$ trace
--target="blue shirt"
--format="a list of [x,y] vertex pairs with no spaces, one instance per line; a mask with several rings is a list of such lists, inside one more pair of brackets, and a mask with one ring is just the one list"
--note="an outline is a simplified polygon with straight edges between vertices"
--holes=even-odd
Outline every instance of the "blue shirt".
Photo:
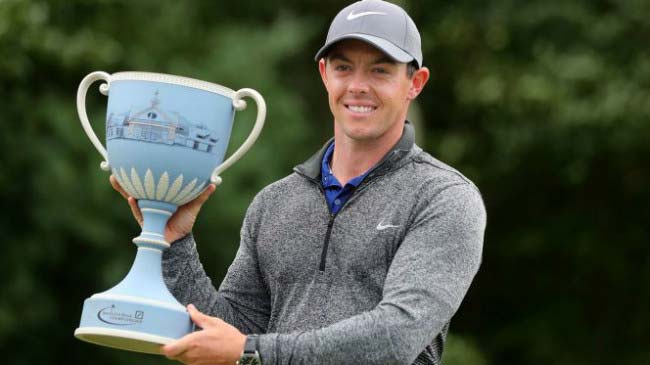
[[321,167],[321,183],[324,189],[327,203],[330,209],[331,214],[335,215],[350,197],[355,190],[372,169],[371,169],[347,182],[345,186],[341,186],[341,184],[334,175],[333,175],[329,165],[334,149],[334,141],[327,149],[323,157]]

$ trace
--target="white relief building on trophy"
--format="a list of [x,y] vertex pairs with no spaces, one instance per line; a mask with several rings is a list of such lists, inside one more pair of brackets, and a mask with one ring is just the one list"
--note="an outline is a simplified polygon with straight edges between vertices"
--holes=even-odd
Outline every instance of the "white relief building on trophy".
[[158,90],[156,90],[149,106],[139,109],[133,114],[131,110],[121,113],[109,113],[107,120],[106,139],[129,139],[169,145],[177,145],[208,153],[214,153],[219,139],[215,137],[216,133],[200,123],[192,123],[177,112],[170,112],[162,109]]

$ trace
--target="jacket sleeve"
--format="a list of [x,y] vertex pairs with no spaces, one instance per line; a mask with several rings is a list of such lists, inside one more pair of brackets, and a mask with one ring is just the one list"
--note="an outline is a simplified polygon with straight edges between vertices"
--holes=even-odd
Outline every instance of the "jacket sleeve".
[[262,333],[266,331],[270,310],[269,295],[260,273],[254,246],[255,229],[253,228],[259,206],[257,197],[248,209],[241,231],[241,237],[239,249],[218,292],[207,275],[201,263],[193,236],[189,235],[174,243],[163,255],[163,274],[165,282],[172,293],[182,304],[186,305],[192,303],[201,311],[209,315],[218,317],[234,326],[244,333]]
[[320,329],[284,334],[265,334],[260,337],[260,352],[264,364],[375,364],[411,364],[419,354],[443,328],[459,307],[480,265],[486,219],[486,213],[479,191],[469,182],[450,186],[433,194],[424,192],[405,236],[393,259],[384,284],[382,301],[373,309]]

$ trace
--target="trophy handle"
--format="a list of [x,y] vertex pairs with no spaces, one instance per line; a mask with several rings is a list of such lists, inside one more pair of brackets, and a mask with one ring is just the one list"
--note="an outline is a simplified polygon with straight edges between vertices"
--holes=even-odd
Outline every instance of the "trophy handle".
[[100,71],[96,71],[87,75],[81,82],[78,88],[77,95],[77,110],[83,128],[92,143],[104,159],[100,164],[100,169],[107,171],[110,169],[106,150],[97,137],[92,128],[88,119],[86,111],[85,103],[87,91],[91,84],[99,80],[103,80],[107,83],[102,83],[99,88],[100,92],[104,95],[108,95],[108,91],[110,86],[110,74]]
[[255,90],[247,88],[243,88],[235,92],[233,99],[233,106],[237,111],[244,110],[247,106],[246,101],[242,99],[247,96],[252,98],[257,103],[257,117],[252,131],[242,145],[227,159],[220,165],[215,168],[211,176],[211,182],[218,186],[223,181],[219,175],[242,157],[252,146],[258,137],[264,124],[266,115],[266,105],[262,96]]

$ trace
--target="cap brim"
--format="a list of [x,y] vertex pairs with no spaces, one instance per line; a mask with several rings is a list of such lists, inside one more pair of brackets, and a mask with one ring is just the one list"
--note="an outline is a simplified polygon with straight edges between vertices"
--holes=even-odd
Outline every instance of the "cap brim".
[[355,39],[363,41],[375,47],[397,62],[406,63],[413,61],[415,58],[390,42],[374,36],[358,33],[352,33],[333,39],[328,42],[319,50],[315,56],[315,60],[317,61],[325,55],[333,45],[343,40],[350,39]]

